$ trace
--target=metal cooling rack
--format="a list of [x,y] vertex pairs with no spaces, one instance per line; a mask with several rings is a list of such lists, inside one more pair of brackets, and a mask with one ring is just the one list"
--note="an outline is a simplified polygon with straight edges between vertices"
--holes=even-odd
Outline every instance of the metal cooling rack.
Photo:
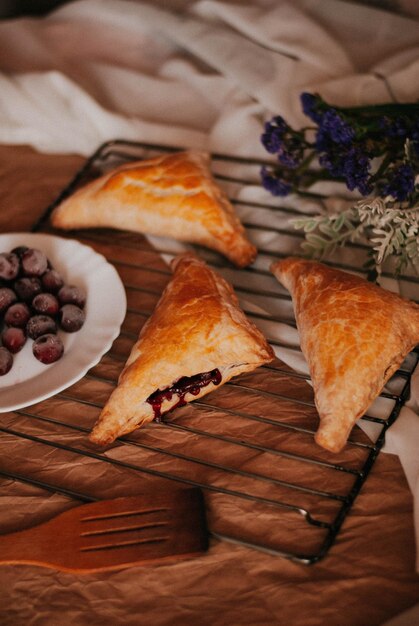
[[[83,386],[73,386],[49,401],[13,413],[12,423],[0,427],[1,435],[39,446],[40,454],[69,454],[103,464],[104,474],[120,471],[151,481],[169,481],[200,487],[205,494],[212,537],[310,564],[323,558],[333,544],[383,445],[386,431],[396,419],[409,394],[411,377],[419,357],[417,351],[412,352],[377,401],[381,416],[384,406],[386,417],[378,417],[373,410],[361,420],[376,425],[375,443],[356,427],[341,455],[331,455],[311,442],[318,423],[308,376],[291,369],[278,360],[250,374],[234,379],[215,392],[165,416],[165,422],[150,424],[113,444],[122,454],[109,455],[78,442],[77,436],[85,436],[91,428],[70,418],[72,406],[97,415],[114,386],[141,325],[150,314],[171,274],[162,260],[169,261],[180,247],[175,241],[152,238],[152,244],[139,234],[104,230],[86,230],[70,233],[106,256],[119,272],[126,288],[128,299],[127,317],[119,337],[101,363],[87,374],[84,380],[98,388],[100,400],[83,393]],[[290,297],[268,270],[271,260],[298,252],[301,235],[289,225],[289,217],[302,214],[291,207],[277,205],[272,196],[260,203],[259,172],[261,161],[213,154],[212,161],[214,176],[229,195],[259,252],[256,264],[244,270],[236,270],[217,254],[198,246],[190,246],[232,283],[248,317],[264,331],[278,356],[299,354],[298,337],[290,340],[284,329],[295,328]],[[48,218],[55,206],[82,184],[122,162],[153,156],[174,148],[123,141],[112,141],[101,146],[88,160],[72,181],[46,211],[33,230],[49,230]],[[84,502],[97,500],[86,483],[73,488],[65,476],[55,482],[20,474],[13,459],[13,470],[1,466],[0,476]],[[292,528],[296,543],[281,545],[281,530]],[[335,266],[363,273],[341,257],[330,262]],[[55,441],[50,431],[75,437],[75,442]],[[416,276],[402,276],[401,282],[414,288],[419,281]],[[257,471],[259,459],[270,460],[269,473]],[[232,527],[228,520],[228,511],[240,512],[239,521]],[[354,244],[361,265],[368,246]],[[265,410],[257,410],[261,399]],[[278,236],[282,241],[278,252]]]

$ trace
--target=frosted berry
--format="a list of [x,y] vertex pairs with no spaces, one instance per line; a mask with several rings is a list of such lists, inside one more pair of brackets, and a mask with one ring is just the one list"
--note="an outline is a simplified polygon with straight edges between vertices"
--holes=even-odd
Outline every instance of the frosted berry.
[[65,285],[58,291],[58,299],[62,305],[69,304],[75,305],[80,308],[84,308],[86,298],[83,290],[73,285]]
[[15,281],[13,286],[18,298],[25,302],[31,302],[34,297],[39,293],[41,293],[42,289],[41,283],[39,279],[35,277],[24,277]]
[[57,332],[57,328],[56,324],[52,318],[46,315],[35,315],[29,319],[26,325],[26,330],[27,334],[30,338],[34,340],[43,335],[48,334],[52,334]]
[[19,272],[20,268],[19,258],[16,254],[12,253],[0,253],[0,278],[7,280],[14,280],[17,276]]
[[44,290],[51,293],[56,293],[63,287],[64,283],[63,279],[59,273],[56,270],[52,269],[47,271],[43,274],[41,279]]
[[66,304],[60,309],[59,314],[59,319],[60,327],[66,332],[76,332],[81,329],[84,323],[85,319],[85,315],[82,309],[77,306],[73,304]]
[[12,289],[3,286],[0,290],[0,312],[4,312],[7,308],[17,300],[17,297],[15,293]]
[[29,308],[25,303],[21,302],[16,302],[9,307],[6,312],[4,316],[4,322],[9,326],[19,327],[24,328],[29,320],[31,314]]
[[8,373],[12,367],[13,363],[13,357],[12,355],[6,347],[0,347],[0,376],[2,376]]
[[45,254],[41,251],[33,248],[30,248],[24,252],[21,259],[22,267],[23,271],[26,276],[42,276],[48,267],[48,260]]
[[16,256],[20,259],[21,259],[24,253],[29,249],[28,246],[27,246],[21,245],[23,246],[18,246],[11,250],[11,253],[16,254]]
[[56,334],[45,334],[36,339],[33,344],[33,354],[39,361],[45,364],[50,364],[58,360],[62,357],[64,350],[63,342]]
[[36,313],[49,315],[54,317],[58,312],[59,308],[59,304],[57,298],[53,294],[47,293],[41,293],[36,295],[32,301],[32,307]]
[[8,327],[3,331],[2,336],[2,340],[3,344],[12,354],[16,354],[18,352],[22,349],[26,342],[26,334],[22,328],[14,327]]

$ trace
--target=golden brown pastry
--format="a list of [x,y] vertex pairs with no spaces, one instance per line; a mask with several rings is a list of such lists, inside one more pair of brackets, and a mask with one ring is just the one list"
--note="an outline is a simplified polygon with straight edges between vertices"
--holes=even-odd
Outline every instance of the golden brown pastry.
[[209,155],[203,152],[187,151],[163,155],[151,159],[125,164],[102,176],[78,190],[56,208],[52,214],[51,220],[54,227],[61,229],[108,227],[167,237],[203,245],[223,254],[239,267],[244,267],[255,260],[257,250],[248,240],[242,225],[226,195],[214,182],[209,167]]
[[102,411],[90,437],[91,441],[104,445],[146,423],[177,406],[181,406],[208,393],[238,374],[251,371],[260,365],[272,361],[274,353],[259,330],[249,322],[239,307],[237,298],[231,286],[201,260],[191,254],[184,254],[173,260],[174,275],[162,295],[152,315],[145,324],[120,376],[118,384]]
[[330,268],[320,263],[291,257],[272,264],[271,270],[280,282],[291,292],[300,338],[301,348],[308,363],[321,423],[315,437],[316,442],[327,450],[337,452],[342,449],[356,420],[362,416],[407,355],[419,342],[419,306],[394,294],[351,274]]

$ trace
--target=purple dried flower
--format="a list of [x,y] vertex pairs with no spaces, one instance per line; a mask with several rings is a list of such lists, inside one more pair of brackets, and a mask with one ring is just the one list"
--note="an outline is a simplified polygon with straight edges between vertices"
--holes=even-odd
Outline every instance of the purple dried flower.
[[329,110],[324,113],[319,125],[319,132],[321,137],[329,136],[332,141],[338,144],[347,144],[353,141],[355,137],[355,130],[347,121],[343,119],[335,109],[330,108]]
[[370,178],[369,174],[371,165],[370,158],[358,148],[352,145],[346,153],[344,159],[343,171],[347,186],[349,190],[358,189],[361,194],[365,196],[371,193],[372,189],[370,182]]
[[262,143],[267,151],[272,154],[277,154],[278,160],[283,166],[292,169],[298,167],[303,156],[304,150],[304,145],[299,133],[294,132],[285,122],[282,117],[277,116],[265,124],[265,131],[261,137]]
[[353,190],[357,189],[363,196],[367,195],[372,192],[372,187],[370,183],[370,169],[371,165],[369,156],[362,148],[362,146],[336,146],[336,144],[330,144],[328,150],[321,154],[319,158],[320,165],[329,171],[334,178],[343,178],[349,190]]
[[261,174],[262,184],[265,189],[269,191],[272,195],[277,196],[285,196],[289,194],[292,188],[290,183],[284,180],[279,178],[274,174],[264,165],[261,169]]
[[284,137],[289,127],[285,122],[282,117],[276,116],[269,122],[265,123],[264,127],[265,131],[261,137],[261,141],[265,148],[270,153],[275,154],[281,149]]
[[386,195],[390,195],[397,200],[401,202],[406,200],[410,194],[414,191],[415,185],[415,177],[414,172],[410,164],[402,163],[402,164],[393,168],[390,172],[390,177],[387,184],[383,186],[382,192]]
[[409,133],[409,120],[405,117],[400,117],[392,118],[385,116],[379,120],[379,126],[382,131],[386,137],[393,138],[406,138]]
[[320,108],[322,101],[320,97],[306,92],[301,94],[300,99],[302,107],[304,114],[310,118],[313,122],[320,123],[323,116],[323,113]]

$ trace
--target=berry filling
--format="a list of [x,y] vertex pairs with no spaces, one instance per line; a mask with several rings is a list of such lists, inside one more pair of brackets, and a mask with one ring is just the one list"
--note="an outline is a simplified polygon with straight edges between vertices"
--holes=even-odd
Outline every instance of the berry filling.
[[183,406],[187,403],[185,397],[187,393],[197,396],[200,392],[201,388],[205,387],[211,383],[215,385],[219,385],[222,379],[222,375],[218,369],[213,369],[212,371],[198,374],[190,377],[182,377],[169,388],[162,390],[157,390],[150,395],[146,401],[152,406],[154,413],[154,419],[160,422],[161,414],[161,408],[164,400],[171,400],[174,395],[179,397],[175,405],[171,407],[171,410],[180,406]]

